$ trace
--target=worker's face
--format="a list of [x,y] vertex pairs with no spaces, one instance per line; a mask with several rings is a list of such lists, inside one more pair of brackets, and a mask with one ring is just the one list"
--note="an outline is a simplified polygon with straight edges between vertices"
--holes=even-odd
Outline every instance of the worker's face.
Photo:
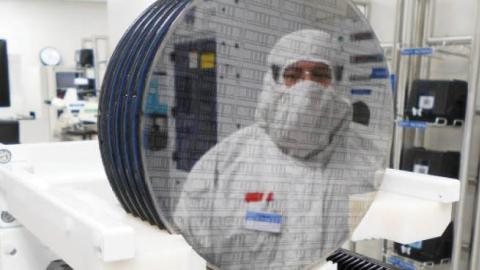
[[303,80],[308,80],[322,84],[326,88],[330,86],[332,82],[332,72],[330,66],[326,64],[321,62],[305,61],[299,61],[287,67],[286,67],[283,73],[284,84],[289,88],[293,86],[297,83]]

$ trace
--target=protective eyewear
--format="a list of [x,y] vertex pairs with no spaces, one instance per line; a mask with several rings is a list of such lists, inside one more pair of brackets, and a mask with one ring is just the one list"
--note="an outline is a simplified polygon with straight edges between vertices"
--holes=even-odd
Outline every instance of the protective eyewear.
[[332,79],[332,72],[331,68],[327,65],[322,63],[320,63],[313,66],[292,65],[286,68],[283,73],[283,80],[286,86],[290,86],[295,84],[301,80],[310,80],[318,83],[325,84],[330,84]]

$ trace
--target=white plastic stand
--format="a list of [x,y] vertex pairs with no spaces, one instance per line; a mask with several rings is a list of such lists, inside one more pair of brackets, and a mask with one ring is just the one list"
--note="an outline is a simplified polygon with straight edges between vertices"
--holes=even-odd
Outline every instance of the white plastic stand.
[[[187,270],[206,269],[206,263],[186,242],[181,236],[169,234],[126,214],[119,204],[111,190],[103,169],[97,142],[75,142],[50,144],[7,146],[0,147],[11,152],[12,160],[6,164],[0,164],[0,212],[5,216],[0,223],[0,244],[3,249],[0,258],[0,269],[31,270],[45,269],[50,261],[59,257],[76,270],[105,270],[109,269],[122,270],[145,270],[158,269]],[[13,258],[28,263],[7,265]],[[8,219],[8,211],[16,220]]]
[[375,199],[362,220],[353,233],[352,240],[357,241],[369,239],[386,239],[404,244],[408,244],[441,236],[451,221],[453,203],[459,201],[460,187],[460,182],[454,179],[402,171],[388,169],[381,174],[382,183]]

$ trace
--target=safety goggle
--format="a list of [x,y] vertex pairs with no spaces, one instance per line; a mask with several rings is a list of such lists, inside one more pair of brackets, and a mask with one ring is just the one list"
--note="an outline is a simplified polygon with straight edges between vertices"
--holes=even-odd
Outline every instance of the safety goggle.
[[308,68],[300,66],[296,64],[291,65],[285,68],[282,75],[284,84],[288,86],[293,85],[302,80],[310,80],[319,83],[323,84],[327,84],[331,83],[333,75],[332,76],[332,71],[329,65],[322,63],[317,63],[312,67],[308,67]]

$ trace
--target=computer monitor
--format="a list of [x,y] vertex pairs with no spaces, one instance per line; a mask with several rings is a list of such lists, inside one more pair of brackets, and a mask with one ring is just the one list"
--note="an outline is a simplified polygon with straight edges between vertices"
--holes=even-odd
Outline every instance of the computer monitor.
[[59,72],[57,73],[56,74],[56,79],[57,89],[77,88],[77,86],[75,83],[75,79],[81,77],[81,73],[77,72]]
[[8,61],[7,48],[7,44],[5,40],[0,40],[0,107],[10,107],[11,104],[10,99],[10,85],[9,80]]

